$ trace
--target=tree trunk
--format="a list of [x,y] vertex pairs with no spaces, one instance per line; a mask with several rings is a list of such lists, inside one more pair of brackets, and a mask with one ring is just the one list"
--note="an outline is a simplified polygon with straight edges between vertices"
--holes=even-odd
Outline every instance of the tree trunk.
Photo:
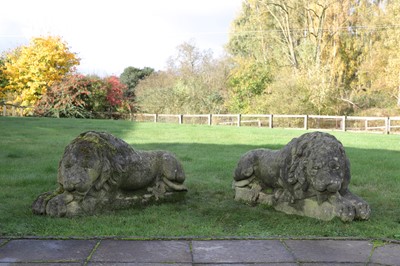
[[400,86],[399,84],[398,91],[397,104],[398,107],[400,107]]
[[[278,26],[282,32],[283,37],[283,41],[286,43],[288,51],[289,60],[292,66],[297,69],[298,67],[298,62],[296,53],[295,48],[296,45],[292,35],[293,35],[292,28],[290,20],[289,8],[288,8],[283,1],[282,3],[267,3],[266,6],[268,11],[275,20]],[[280,14],[271,8],[270,5],[278,8],[283,12]]]

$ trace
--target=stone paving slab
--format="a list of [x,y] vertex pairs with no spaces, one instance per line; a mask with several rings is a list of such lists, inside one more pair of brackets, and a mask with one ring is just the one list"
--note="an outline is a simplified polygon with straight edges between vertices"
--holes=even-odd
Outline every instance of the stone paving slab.
[[375,249],[370,261],[372,263],[378,263],[388,265],[400,265],[400,245],[392,244],[386,244],[386,245],[379,247]]
[[1,263],[0,261],[0,266],[61,266],[81,266],[85,264],[82,262],[76,263],[78,262],[53,262],[55,263],[41,262],[33,263],[29,262],[25,263],[26,262],[5,263]]
[[103,266],[109,265],[124,266],[130,265],[139,266],[158,266],[167,265],[188,266],[192,265],[203,266],[209,265],[230,266],[270,265],[291,266],[297,265],[306,266],[326,265],[331,266],[365,266],[386,265],[400,266],[400,243],[394,242],[388,242],[383,245],[373,249],[372,241],[364,240],[348,240],[344,239],[336,240],[231,240],[151,240],[145,241],[141,240],[103,239],[80,240],[28,239],[11,239],[1,238],[0,243],[0,266],[13,265],[47,266],[64,265],[73,266],[82,265]]
[[[192,263],[183,264],[179,263],[172,263],[174,264],[168,263],[131,263],[133,262],[127,263],[119,263],[111,262],[105,263],[101,262],[99,263],[88,263],[87,266],[172,266],[170,265],[177,266],[192,266]],[[40,265],[43,266],[47,266],[47,264],[45,265]],[[208,266],[210,266],[209,264]],[[1,266],[1,263],[0,265]]]
[[241,240],[231,241],[221,240],[219,241],[192,241],[193,262],[197,263],[258,263],[275,262],[273,263],[293,262],[294,260],[293,256],[287,251],[280,241],[276,240]]
[[91,262],[111,262],[115,263],[119,262],[128,263],[128,262],[133,263],[192,263],[192,258],[190,250],[190,241],[151,241],[117,240],[103,240],[91,257]]
[[[325,263],[327,262],[323,263],[324,266],[367,266],[365,265],[372,266],[376,266],[372,264],[360,263]],[[316,262],[318,263],[302,263],[298,265],[305,266],[320,266],[321,264],[321,263]],[[378,266],[383,266],[381,265],[380,265]]]
[[78,262],[83,263],[90,254],[97,242],[93,240],[37,240],[15,239],[17,240],[12,240],[0,248],[0,265],[3,263],[26,262]]
[[[294,263],[280,263],[272,262],[270,263],[231,263],[225,264],[217,263],[205,263],[207,264],[197,263],[196,263],[192,265],[199,266],[298,266],[298,264],[293,262]],[[313,266],[318,266],[314,264]]]
[[298,262],[302,262],[327,263],[331,262],[336,263],[367,263],[369,257],[371,253],[373,246],[372,244],[366,241],[346,240],[285,240],[284,242],[293,253]]

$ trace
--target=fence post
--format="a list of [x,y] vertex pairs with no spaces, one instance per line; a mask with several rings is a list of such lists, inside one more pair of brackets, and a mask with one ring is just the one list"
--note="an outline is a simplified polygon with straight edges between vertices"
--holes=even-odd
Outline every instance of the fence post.
[[179,120],[179,124],[183,124],[183,114],[181,114],[178,116]]
[[157,123],[158,121],[158,114],[154,114],[154,122]]
[[346,116],[342,116],[342,131],[346,131]]
[[386,117],[388,118],[385,118],[385,134],[390,134],[390,117]]
[[16,116],[16,111],[15,106],[12,106],[12,116]]
[[208,117],[208,125],[211,126],[212,124],[212,114],[209,114]]
[[304,118],[304,129],[307,130],[308,130],[308,115],[305,115]]
[[241,125],[241,114],[238,114],[237,117],[237,126],[240,127]]
[[269,119],[269,128],[271,128],[272,130],[273,126],[273,114],[270,114]]
[[6,116],[7,114],[7,110],[6,105],[3,105],[3,116]]

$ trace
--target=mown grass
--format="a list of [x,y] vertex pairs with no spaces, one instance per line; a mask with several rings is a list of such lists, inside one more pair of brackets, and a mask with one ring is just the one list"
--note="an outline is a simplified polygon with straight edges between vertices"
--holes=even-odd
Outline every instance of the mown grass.
[[[283,236],[305,236],[389,238],[400,239],[400,135],[384,135],[331,132],[343,143],[352,164],[352,178],[350,189],[370,203],[372,210],[371,220],[343,223],[338,219],[328,222],[319,221],[311,218],[287,215],[265,206],[250,206],[233,200],[233,191],[231,187],[233,171],[240,156],[248,150],[260,147],[279,149],[293,138],[301,135],[305,131],[293,130],[237,127],[140,123],[123,121],[0,117],[1,136],[0,141],[0,236],[123,236],[146,237],[194,236],[207,237],[230,236],[276,237]],[[173,151],[182,162],[187,176],[186,183],[189,189],[184,201],[116,211],[93,216],[73,218],[53,218],[33,215],[31,211],[31,203],[42,192],[53,190],[57,187],[56,181],[58,162],[66,145],[80,133],[89,130],[107,131],[123,139],[138,150],[163,149]]]

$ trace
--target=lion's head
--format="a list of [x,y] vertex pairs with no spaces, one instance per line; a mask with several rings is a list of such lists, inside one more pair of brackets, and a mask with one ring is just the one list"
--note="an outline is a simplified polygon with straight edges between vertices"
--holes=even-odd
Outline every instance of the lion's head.
[[301,187],[303,191],[307,191],[314,190],[316,194],[325,193],[335,193],[347,189],[350,179],[350,163],[346,155],[342,144],[333,136],[329,134],[320,132],[314,132],[305,134],[291,141],[286,147],[290,153],[290,158],[291,162],[286,170],[286,178],[287,182],[293,184],[298,183]]
[[89,131],[81,134],[65,148],[64,154],[59,164],[58,177],[58,181],[65,191],[80,193],[86,193],[91,187],[95,187],[97,190],[109,187],[108,183],[115,183],[116,181],[112,179],[111,171],[115,171],[115,169],[121,169],[121,165],[115,165],[118,163],[108,158],[115,157],[115,151],[123,144],[117,143],[118,139],[108,134],[100,132],[95,132]]

